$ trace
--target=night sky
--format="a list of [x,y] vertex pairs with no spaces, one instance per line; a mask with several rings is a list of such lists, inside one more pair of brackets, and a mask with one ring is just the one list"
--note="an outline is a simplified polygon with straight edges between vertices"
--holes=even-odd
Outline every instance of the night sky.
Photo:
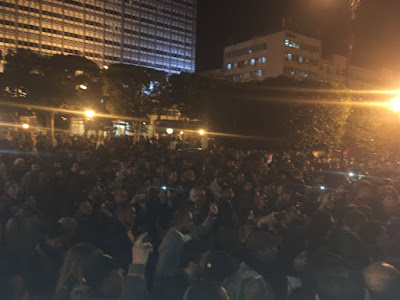
[[[323,42],[323,55],[336,54],[345,54],[347,33],[349,27],[346,21],[346,7],[347,0],[198,0],[199,4],[198,13],[197,69],[197,72],[222,67],[222,59],[223,47],[233,43],[241,42],[255,35],[272,33],[280,30],[283,16],[292,18],[292,26],[309,35],[320,36]],[[355,25],[356,41],[352,64],[373,68],[387,67],[397,73],[400,68],[400,0],[363,0],[358,15]]]

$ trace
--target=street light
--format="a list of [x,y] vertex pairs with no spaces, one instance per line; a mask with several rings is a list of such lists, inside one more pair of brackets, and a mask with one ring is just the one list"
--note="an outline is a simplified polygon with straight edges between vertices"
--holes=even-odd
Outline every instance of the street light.
[[183,135],[185,133],[182,131],[180,131],[180,134]]
[[102,67],[106,70],[108,70],[110,68],[106,65],[105,65]]
[[174,130],[171,128],[167,128],[166,130],[167,134],[171,135],[172,133],[173,135]]
[[394,113],[395,112],[400,112],[400,97],[398,97],[394,98],[391,102],[390,105]]
[[22,124],[22,128],[25,129],[29,129],[30,127],[30,125],[25,123],[26,124]]
[[95,114],[96,113],[92,110],[87,110],[86,109],[85,114],[88,118],[93,118]]
[[205,133],[206,132],[202,129],[200,129],[199,132],[200,135],[204,135]]
[[85,90],[89,89],[88,88],[86,85],[82,84],[78,86],[80,87],[78,88]]

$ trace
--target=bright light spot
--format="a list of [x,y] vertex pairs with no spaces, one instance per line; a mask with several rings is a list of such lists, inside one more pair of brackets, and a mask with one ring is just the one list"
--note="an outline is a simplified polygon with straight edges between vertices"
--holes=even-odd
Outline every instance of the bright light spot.
[[108,70],[110,68],[106,65],[105,65],[102,67],[106,70]]
[[354,177],[356,175],[352,172],[349,172],[349,177]]
[[85,114],[88,118],[90,118],[94,117],[95,114],[93,110],[87,110],[86,109]]
[[30,127],[30,125],[25,123],[25,124],[22,125],[22,128],[25,129],[29,129]]
[[272,159],[273,159],[273,156],[271,155],[267,158]]
[[85,85],[83,84],[82,84],[78,87],[81,87],[79,88],[85,90],[89,88]]
[[185,133],[182,131],[180,131],[180,134],[183,135]]
[[174,130],[171,128],[167,128],[166,130],[167,134],[170,134],[168,135],[173,134]]
[[199,132],[200,135],[204,135],[205,133],[206,132],[202,129],[200,129]]
[[395,97],[397,98],[394,98],[390,104],[391,107],[394,112],[400,112],[400,97]]
[[320,186],[321,191],[322,190],[325,190],[327,188],[324,186]]
[[346,155],[349,153],[345,151],[344,150],[343,154]]
[[167,187],[166,186],[162,186],[162,190],[167,190]]
[[142,122],[143,125],[146,125],[146,122]]

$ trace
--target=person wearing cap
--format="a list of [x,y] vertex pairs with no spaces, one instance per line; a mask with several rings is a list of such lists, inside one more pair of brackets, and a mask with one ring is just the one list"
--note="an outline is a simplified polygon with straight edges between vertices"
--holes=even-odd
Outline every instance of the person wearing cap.
[[276,280],[280,278],[274,265],[277,257],[277,247],[281,240],[265,232],[257,231],[252,234],[248,239],[246,245],[246,256],[244,260],[240,265],[239,269],[233,276],[226,285],[228,294],[231,300],[254,300],[258,299],[269,300],[273,300],[278,299],[277,284]]

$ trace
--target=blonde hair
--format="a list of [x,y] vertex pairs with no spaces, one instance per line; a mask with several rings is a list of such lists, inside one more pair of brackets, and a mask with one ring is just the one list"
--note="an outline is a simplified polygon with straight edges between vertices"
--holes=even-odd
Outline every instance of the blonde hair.
[[61,268],[59,277],[56,288],[56,294],[64,287],[66,283],[71,284],[71,288],[77,285],[82,283],[83,274],[87,266],[89,259],[94,256],[101,255],[102,251],[94,246],[87,244],[79,244],[74,246],[68,250],[64,259],[64,262]]

